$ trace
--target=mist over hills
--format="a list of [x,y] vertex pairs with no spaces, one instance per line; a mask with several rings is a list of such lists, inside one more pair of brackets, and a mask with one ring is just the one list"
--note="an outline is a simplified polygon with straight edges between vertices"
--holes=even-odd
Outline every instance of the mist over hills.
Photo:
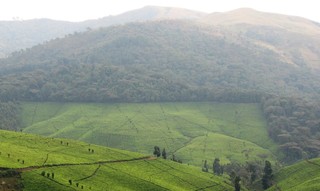
[[167,7],[147,6],[143,7],[143,8],[126,12],[115,16],[109,16],[105,17],[95,20],[90,20],[79,23],[82,25],[87,25],[93,28],[105,27],[107,26],[123,24],[133,22],[141,22],[155,20],[174,20],[181,19],[186,20],[184,19],[190,20],[199,19],[207,15],[206,13],[179,8]]
[[253,43],[266,48],[279,55],[282,61],[294,65],[307,65],[308,68],[315,68],[319,69],[319,50],[318,46],[320,42],[320,27],[319,23],[299,17],[268,13],[255,11],[254,9],[243,8],[224,13],[216,13],[210,14],[202,18],[201,21],[207,24],[224,28],[224,30],[230,30],[233,34],[237,34],[237,38],[244,38],[249,40]]
[[60,21],[48,19],[39,19],[16,21],[0,21],[0,58],[8,56],[12,52],[31,47],[49,40],[63,37],[68,34],[85,31],[91,28],[97,28],[123,24],[131,22],[141,22],[150,20],[173,19],[197,19],[207,15],[204,13],[179,8],[147,6],[140,9],[130,11],[114,16],[109,16],[98,19],[79,22],[74,22]]

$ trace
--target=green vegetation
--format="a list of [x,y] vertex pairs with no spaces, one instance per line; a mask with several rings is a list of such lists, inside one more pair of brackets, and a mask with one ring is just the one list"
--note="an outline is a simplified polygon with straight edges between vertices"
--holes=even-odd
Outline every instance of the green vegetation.
[[198,166],[202,166],[202,160],[206,159],[210,161],[217,157],[221,158],[223,164],[236,161],[242,163],[246,161],[263,161],[267,159],[274,161],[276,160],[272,153],[276,151],[276,146],[268,137],[266,125],[259,108],[258,104],[237,104],[202,102],[204,103],[178,103],[116,104],[39,103],[22,103],[23,116],[22,123],[24,126],[23,132],[39,134],[51,137],[70,138],[96,144],[139,152],[152,155],[154,146],[159,146],[162,151],[164,147],[169,158],[174,154],[185,163],[193,164]]
[[277,173],[275,173],[274,182],[274,186],[273,186],[267,190],[269,191],[285,190],[288,191],[314,191],[319,190],[320,184],[319,179],[320,181],[320,160],[318,157],[317,159],[309,160],[305,160],[290,166],[284,168]]
[[232,190],[232,186],[230,186],[226,179],[202,172],[197,168],[173,162],[168,160],[156,159],[152,157],[144,157],[141,154],[99,146],[71,140],[44,137],[21,133],[0,130],[0,163],[2,168],[10,168],[21,173],[21,181],[26,191],[47,190],[47,189],[54,190],[113,190],[204,190],[213,188],[219,191]]
[[[241,102],[258,102],[262,95],[271,93],[285,95],[315,96],[319,94],[320,79],[318,72],[305,63],[305,59],[296,52],[288,52],[285,48],[276,46],[278,42],[268,42],[268,37],[260,39],[255,36],[271,35],[269,30],[246,29],[244,34],[235,34],[233,30],[219,26],[210,26],[194,21],[177,21],[171,20],[140,23],[133,23],[105,28],[69,35],[65,38],[53,40],[49,42],[23,51],[17,52],[5,59],[0,59],[0,98],[4,100],[78,102],[144,102],[167,101],[218,101]],[[289,32],[282,34],[285,42],[301,38]],[[313,37],[302,36],[307,43],[317,47],[319,40]],[[307,48],[316,59],[318,54],[315,50]],[[288,58],[283,58],[282,54],[289,54]],[[274,50],[279,48],[280,52]]]
[[[0,128],[18,131],[23,126],[23,131],[47,136],[47,138],[20,133],[0,132],[0,164],[9,168],[19,168],[26,190],[72,190],[76,189],[151,190],[203,190],[208,189],[227,190],[231,187],[222,183],[223,179],[208,177],[222,174],[224,166],[236,191],[242,186],[250,186],[261,177],[265,188],[274,185],[270,190],[318,190],[318,173],[313,169],[319,166],[318,160],[307,161],[285,168],[273,177],[271,165],[276,164],[276,155],[288,163],[307,158],[314,158],[320,155],[319,127],[320,109],[318,97],[320,93],[319,58],[319,24],[300,19],[262,13],[249,10],[238,10],[222,16],[216,13],[195,21],[159,20],[155,22],[142,22],[97,29],[88,28],[86,32],[69,35],[61,39],[56,39],[26,50],[15,52],[7,58],[0,60]],[[24,28],[22,36],[6,31],[9,27],[0,27],[0,55],[2,57],[18,45],[22,48],[58,32],[64,33],[74,29],[84,30],[82,24],[77,24],[40,20],[28,22],[30,28]],[[195,165],[210,173],[200,173],[199,169],[191,168],[168,161],[148,157],[144,158],[139,154],[89,144],[96,144],[134,151],[150,155],[154,149],[157,156]],[[117,21],[121,23],[141,19],[138,12],[120,16]],[[146,8],[147,15],[156,18],[159,13],[173,11]],[[34,32],[35,24],[40,28],[54,22],[50,32]],[[85,22],[85,26],[101,26],[98,22]],[[263,177],[261,165],[266,160],[270,161],[264,170]],[[20,175],[13,173],[10,181],[15,182]],[[34,41],[27,39],[30,34],[40,38]],[[5,45],[8,39],[17,39],[9,46]],[[243,21],[242,11],[251,16]],[[57,138],[71,138],[85,143]],[[204,15],[196,13],[192,14],[198,18]],[[79,104],[75,102],[91,102],[91,104]],[[106,25],[110,25],[108,19],[103,19]],[[5,170],[0,175],[12,173]],[[14,22],[11,27],[15,27],[19,22]],[[19,106],[19,101],[27,101]]]
[[[120,160],[129,159],[143,156],[140,154],[124,151],[120,151],[115,149],[83,143],[77,141],[43,137],[36,135],[3,131],[1,130],[0,138],[1,144],[0,164],[9,168],[19,168],[27,166],[36,166],[66,163],[84,163],[93,161],[110,160]],[[95,150],[94,154],[88,151],[89,148]]]
[[[299,97],[306,101],[312,100],[311,105],[316,107],[309,107],[294,99],[284,103],[276,102],[269,104],[262,103],[270,137],[281,146],[283,161],[292,163],[305,157],[316,157],[320,153],[318,137],[320,80],[319,71],[319,26],[313,22],[248,10],[238,10],[222,16],[218,14],[209,15],[202,19],[190,21],[182,20],[162,20],[146,22],[132,23],[97,29],[89,29],[85,32],[68,35],[64,38],[53,40],[26,50],[17,51],[7,58],[0,60],[0,99],[3,103],[7,101],[62,102],[93,102],[98,103],[141,102],[210,101],[240,103],[261,103],[271,95],[280,96]],[[140,136],[134,136],[149,127],[143,127],[145,119],[129,120],[121,127],[116,122],[125,122],[116,113],[114,122],[102,120],[89,124],[85,118],[79,121],[77,117],[61,119],[50,119],[55,125],[49,124],[47,129],[36,130],[39,134],[53,136],[68,137],[111,146],[134,149],[132,145],[138,146],[136,151],[148,152],[155,144],[163,148],[169,145],[175,145],[169,152],[178,151],[186,142],[209,133],[218,133],[249,141],[265,148],[269,148],[262,141],[269,141],[267,137],[262,136],[262,140],[254,140],[260,138],[253,129],[256,125],[250,120],[238,130],[236,124],[241,122],[230,123],[225,121],[237,120],[235,114],[228,113],[232,118],[226,120],[219,126],[219,120],[215,120],[214,124],[203,123],[198,116],[180,114],[170,122],[156,122],[162,127],[173,125],[173,131],[160,128],[152,129],[153,140],[143,146]],[[9,117],[0,112],[0,128],[17,130],[18,114],[14,110]],[[159,9],[149,7],[143,11],[157,15],[162,12],[176,12],[170,9]],[[101,130],[106,125],[113,133]],[[118,139],[126,139],[121,144],[117,145]],[[190,127],[194,121],[199,128]],[[121,132],[125,126],[130,133]],[[129,117],[133,117],[134,113],[125,113]],[[250,14],[251,18],[239,16]],[[139,10],[132,15],[139,16]],[[33,129],[38,124],[31,123]],[[164,116],[157,116],[165,121]],[[72,124],[65,128],[65,123]],[[183,15],[188,13],[177,11]],[[269,21],[262,24],[261,20]],[[151,120],[150,124],[157,127]],[[98,137],[91,141],[92,136]],[[161,145],[163,139],[166,143]],[[124,19],[123,23],[129,20]],[[90,130],[86,131],[89,125]],[[6,111],[11,111],[4,107]],[[178,122],[176,126],[174,120]]]
[[[57,175],[54,180],[63,183],[68,183],[64,186],[76,187],[76,183],[79,183],[79,189],[82,185],[86,189],[90,188],[93,190],[106,190],[110,189],[115,190],[195,190],[208,187],[208,190],[213,187],[217,190],[232,190],[231,186],[223,182],[225,179],[206,173],[201,172],[197,169],[183,165],[168,161],[158,160],[143,160],[145,161],[140,161],[124,163],[115,163],[98,166],[98,165],[66,167],[54,167],[45,170],[54,171]],[[40,179],[48,179],[40,175],[41,170],[37,170],[26,173],[26,177],[30,174],[31,178],[36,177]],[[69,179],[73,180],[71,186],[68,182]]]
[[262,161],[267,158],[272,158],[270,159],[275,160],[275,158],[270,151],[250,142],[246,141],[242,139],[233,138],[229,136],[219,134],[211,133],[210,134],[203,136],[195,138],[184,147],[180,149],[176,152],[176,155],[182,158],[184,162],[200,165],[202,164],[203,159],[208,159],[212,162],[215,156],[216,157],[220,158],[222,164],[227,164],[233,162],[238,163],[245,164],[246,161]]
[[15,102],[1,102],[0,100],[0,129],[13,130],[18,130],[21,125],[20,115],[21,113],[21,109],[17,103]]
[[269,136],[280,145],[280,149],[283,154],[283,161],[290,163],[306,158],[314,158],[320,156],[320,143],[319,139],[320,135],[319,131],[320,121],[320,106],[317,102],[307,101],[303,99],[274,96],[268,96],[262,99],[262,109],[266,118],[268,125]]

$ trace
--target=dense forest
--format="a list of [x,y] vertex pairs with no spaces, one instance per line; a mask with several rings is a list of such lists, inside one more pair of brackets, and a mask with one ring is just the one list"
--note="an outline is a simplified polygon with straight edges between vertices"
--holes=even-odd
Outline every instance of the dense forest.
[[320,156],[320,118],[320,106],[318,102],[304,100],[300,98],[290,97],[268,96],[263,98],[261,103],[263,111],[268,123],[269,129],[269,136],[278,143],[283,154],[283,160],[287,162],[293,162],[305,158],[312,158]]
[[83,33],[75,33],[67,38],[54,40],[27,50],[13,53],[13,56],[0,61],[2,69],[0,73],[0,96],[2,100],[47,101],[78,101],[101,102],[118,101],[135,102],[170,101],[196,101],[200,100],[242,102],[257,102],[263,93],[272,93],[280,95],[293,94],[297,95],[312,96],[319,93],[320,87],[320,78],[316,71],[301,67],[297,67],[281,61],[278,55],[268,49],[256,45],[245,40],[236,43],[229,39],[228,32],[222,31],[218,28],[201,26],[196,23],[180,21],[157,21],[159,22],[136,23],[96,30]]
[[21,118],[20,119],[21,111],[21,110],[18,103],[14,102],[0,102],[0,129],[11,130],[15,131],[19,130],[20,126],[20,122]]

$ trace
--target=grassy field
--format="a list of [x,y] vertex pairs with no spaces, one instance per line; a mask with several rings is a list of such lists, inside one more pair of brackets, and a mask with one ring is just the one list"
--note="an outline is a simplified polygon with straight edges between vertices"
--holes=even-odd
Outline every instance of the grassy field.
[[[143,156],[140,154],[134,153],[127,151],[120,151],[116,149],[93,145],[86,143],[70,140],[42,137],[38,135],[33,135],[22,133],[0,131],[0,144],[1,146],[0,165],[10,168],[19,168],[27,166],[35,166],[55,164],[66,163],[84,163],[92,161],[109,160],[120,160],[129,159]],[[95,153],[91,153],[93,149]]]
[[296,164],[287,167],[281,170],[277,173],[275,175],[274,186],[267,190],[270,191],[276,191],[280,190],[291,191],[316,191],[320,190],[320,159],[318,158],[319,159],[308,160],[302,161]]
[[[1,168],[11,168],[21,172],[21,181],[24,186],[23,190],[30,191],[57,190],[61,191],[78,190],[93,190],[97,191],[102,190],[208,190],[213,189],[218,191],[233,190],[226,179],[214,175],[210,173],[204,173],[199,169],[185,164],[181,164],[168,160],[158,159],[136,153],[94,145],[72,140],[44,137],[17,132],[0,131],[0,160]],[[1,182],[5,182],[9,179],[0,178]]]
[[[105,164],[100,166],[98,165],[66,167],[57,167],[41,169],[25,173],[24,173],[23,178],[27,180],[36,178],[41,179],[49,179],[40,175],[42,171],[44,171],[55,174],[54,180],[69,187],[76,188],[76,184],[79,183],[79,191],[82,185],[87,190],[147,190],[145,191],[154,190],[209,190],[213,188],[218,191],[233,190],[232,186],[225,183],[223,178],[207,173],[202,173],[197,169],[189,168],[188,166],[175,163],[170,161],[156,160],[147,161],[147,160],[133,162]],[[35,186],[31,185],[30,188],[26,187],[26,190],[35,190]],[[71,186],[68,182],[69,179],[73,180]]]
[[22,103],[23,110],[22,121],[24,132],[39,134],[51,137],[70,138],[96,144],[148,154],[153,153],[153,148],[156,144],[161,148],[165,148],[169,154],[174,154],[184,162],[200,166],[203,159],[212,160],[216,157],[220,157],[223,163],[227,163],[231,161],[237,161],[243,163],[248,160],[263,160],[267,159],[271,161],[275,160],[273,153],[276,149],[276,145],[269,139],[265,121],[262,115],[258,104],[246,104],[214,103],[207,102],[203,103],[135,103],[127,104],[123,103],[109,104],[55,103]]

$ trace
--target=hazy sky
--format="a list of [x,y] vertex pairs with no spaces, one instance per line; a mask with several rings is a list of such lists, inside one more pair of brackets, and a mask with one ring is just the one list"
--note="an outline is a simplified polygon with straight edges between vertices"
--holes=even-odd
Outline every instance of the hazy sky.
[[131,10],[140,8],[147,5],[178,7],[210,13],[227,11],[243,7],[249,7],[260,11],[264,11],[292,15],[301,16],[315,21],[320,22],[320,12],[317,0],[148,0],[95,0],[3,0],[0,4],[0,20],[10,20],[19,18],[23,20],[37,18],[48,18],[57,20],[80,21],[91,19],[95,19],[111,15],[116,15]]

